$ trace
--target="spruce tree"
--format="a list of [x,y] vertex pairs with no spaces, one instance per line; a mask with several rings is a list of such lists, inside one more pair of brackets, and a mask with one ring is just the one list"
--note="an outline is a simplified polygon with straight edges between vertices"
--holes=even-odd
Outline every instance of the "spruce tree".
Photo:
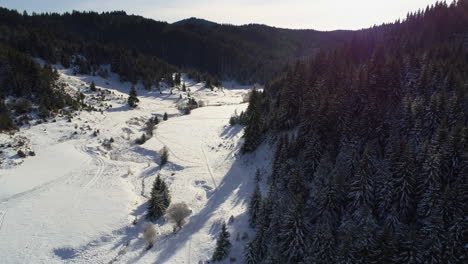
[[129,94],[128,101],[128,105],[132,108],[136,108],[139,101],[139,99],[137,97],[137,93],[135,87],[136,86],[132,86],[130,91]]
[[153,185],[150,198],[148,202],[147,218],[154,221],[158,219],[165,214],[166,211],[170,204],[171,200],[170,196],[169,191],[165,182],[161,179],[159,175],[158,175]]
[[166,111],[163,116],[163,120],[166,121],[168,120],[168,115]]
[[227,229],[226,223],[223,223],[219,236],[216,243],[216,247],[212,257],[212,261],[216,262],[217,261],[221,261],[228,257],[229,255],[230,249],[232,245],[231,246],[230,238],[229,240],[230,235],[229,231]]
[[169,151],[167,147],[165,145],[160,152],[160,162],[161,160],[160,166],[161,166],[165,165],[168,161],[169,157]]
[[280,231],[281,254],[283,258],[284,263],[301,263],[306,256],[308,247],[307,244],[308,229],[304,217],[304,209],[301,201],[299,201],[291,208],[290,208],[285,217],[283,225]]
[[92,91],[96,91],[97,89],[93,80],[90,85],[90,90]]
[[179,86],[181,83],[181,74],[179,73],[175,73],[174,81],[175,85]]
[[262,139],[263,129],[262,109],[261,102],[261,93],[254,89],[251,93],[249,101],[249,105],[246,112],[246,127],[244,131],[244,144],[242,147],[242,152],[244,153],[253,152],[260,144]]
[[259,186],[257,182],[252,196],[250,200],[249,209],[249,221],[250,225],[252,228],[256,226],[259,216],[262,199]]
[[254,246],[252,241],[248,242],[244,250],[244,252],[245,264],[255,264],[259,263],[258,256],[257,258],[257,253]]

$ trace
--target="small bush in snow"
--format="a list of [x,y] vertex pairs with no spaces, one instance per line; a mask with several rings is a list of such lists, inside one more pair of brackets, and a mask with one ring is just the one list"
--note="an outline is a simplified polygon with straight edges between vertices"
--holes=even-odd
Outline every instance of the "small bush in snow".
[[242,99],[242,103],[246,103],[249,102],[250,98],[252,94],[252,91],[249,91],[249,92],[243,95]]
[[147,244],[147,250],[151,249],[153,247],[155,239],[156,239],[157,232],[156,229],[153,224],[149,223],[150,222],[145,222],[145,224],[143,226],[143,237]]
[[90,85],[90,90],[93,91],[97,91],[97,89],[93,80]]
[[245,125],[245,116],[243,111],[239,114],[237,114],[237,110],[231,117],[229,121],[230,125],[233,126],[237,124]]
[[17,154],[18,154],[19,157],[24,158],[27,156],[25,152],[22,150],[18,150]]
[[32,106],[28,101],[24,100],[17,100],[17,101],[11,104],[10,107],[18,114],[24,114],[29,112],[32,110]]
[[173,230],[180,230],[185,223],[186,219],[192,212],[189,208],[186,203],[180,202],[182,203],[177,203],[172,205],[167,211],[167,215],[170,221],[172,221],[175,225],[175,229]]
[[135,142],[136,144],[140,145],[144,144],[147,140],[146,134],[144,133],[143,133],[140,138],[136,139]]

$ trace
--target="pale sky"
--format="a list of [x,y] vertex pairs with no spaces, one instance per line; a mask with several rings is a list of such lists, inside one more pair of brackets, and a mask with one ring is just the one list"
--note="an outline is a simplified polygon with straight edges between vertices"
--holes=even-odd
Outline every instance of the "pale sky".
[[386,22],[392,22],[399,18],[405,17],[408,12],[424,8],[428,5],[434,4],[438,0],[280,0],[169,0],[0,0],[0,6],[21,11],[26,10],[30,12],[63,12],[75,10],[98,11],[124,10],[129,14],[135,14],[161,21],[166,21],[170,23],[191,17],[197,17],[220,23],[241,24],[256,23],[287,28],[302,28],[322,30],[349,29],[359,29]]

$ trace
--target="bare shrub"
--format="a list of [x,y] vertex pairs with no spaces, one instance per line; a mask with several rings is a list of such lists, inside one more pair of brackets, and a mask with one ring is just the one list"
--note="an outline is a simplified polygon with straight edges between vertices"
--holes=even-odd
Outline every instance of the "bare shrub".
[[181,203],[177,203],[172,205],[167,211],[167,215],[170,221],[174,222],[176,228],[174,229],[175,231],[180,230],[185,223],[186,219],[192,212],[189,208],[186,203],[182,202]]
[[251,94],[252,94],[252,91],[248,91],[250,92],[244,94],[242,97],[242,103],[246,103],[249,102]]
[[157,231],[155,227],[152,223],[148,222],[145,222],[143,226],[143,237],[146,242],[147,242],[147,249],[149,249],[153,247],[155,239],[156,239]]

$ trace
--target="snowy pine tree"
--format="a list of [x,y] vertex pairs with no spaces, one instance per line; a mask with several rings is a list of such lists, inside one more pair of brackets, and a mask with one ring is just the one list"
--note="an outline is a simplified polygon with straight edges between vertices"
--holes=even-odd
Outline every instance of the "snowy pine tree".
[[250,200],[249,209],[249,222],[251,227],[255,227],[257,223],[259,217],[261,206],[262,199],[259,186],[257,182],[252,196]]
[[245,153],[254,151],[258,146],[261,142],[263,129],[262,108],[261,103],[261,93],[254,89],[251,93],[249,101],[249,105],[245,114],[246,116],[246,127],[244,131],[244,137],[245,139],[244,144],[242,147],[242,151]]
[[170,196],[169,191],[165,182],[161,179],[159,175],[158,175],[153,185],[150,198],[148,202],[147,218],[154,221],[158,219],[165,214],[166,211],[170,204],[171,200]]
[[223,223],[222,228],[221,226],[221,231],[218,238],[216,243],[216,247],[212,257],[212,261],[216,262],[217,261],[221,261],[228,257],[231,248],[230,235],[229,231],[227,229],[226,223]]
[[307,249],[307,243],[308,229],[303,215],[304,213],[304,209],[302,204],[299,200],[287,213],[285,217],[283,225],[280,231],[281,255],[282,253],[284,263],[301,263],[304,259],[306,255]]
[[259,261],[257,255],[258,254],[252,242],[248,242],[244,250],[244,252],[245,264],[255,264],[259,263]]
[[132,108],[136,108],[139,101],[138,97],[137,99],[137,94],[136,90],[134,86],[132,86],[130,90],[128,100],[127,99],[128,105]]
[[96,85],[95,84],[93,80],[90,85],[90,90],[93,91],[97,91]]

